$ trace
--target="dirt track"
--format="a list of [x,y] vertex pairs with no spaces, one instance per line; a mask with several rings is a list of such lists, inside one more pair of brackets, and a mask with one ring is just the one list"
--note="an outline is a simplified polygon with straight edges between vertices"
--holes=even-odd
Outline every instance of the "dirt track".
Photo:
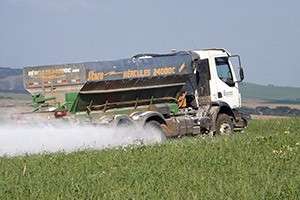
[[251,118],[254,119],[279,119],[290,118],[287,116],[279,116],[265,115],[251,115]]
[[255,99],[247,99],[242,101],[242,105],[246,107],[253,108],[260,106],[266,106],[271,108],[275,108],[279,106],[287,106],[291,108],[298,109],[300,109],[300,104],[285,104],[271,103],[267,101],[263,100]]

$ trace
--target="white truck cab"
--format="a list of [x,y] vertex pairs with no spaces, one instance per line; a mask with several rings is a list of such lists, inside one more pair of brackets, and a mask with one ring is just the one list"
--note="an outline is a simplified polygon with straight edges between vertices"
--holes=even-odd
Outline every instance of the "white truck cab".
[[211,130],[221,133],[231,132],[234,129],[238,129],[246,127],[250,116],[241,112],[241,94],[239,90],[239,84],[244,78],[243,68],[241,66],[240,56],[236,55],[231,55],[226,49],[203,49],[191,51],[193,56],[194,66],[193,66],[196,85],[195,87],[194,94],[197,105],[198,108],[202,108],[209,104],[208,115],[212,121],[212,125]]
[[[216,102],[220,101],[228,104],[231,109],[241,108],[241,95],[239,89],[239,82],[241,82],[243,78],[243,74],[242,69],[240,65],[240,60],[239,56],[232,56],[227,50],[223,49],[205,49],[203,50],[197,50],[193,52],[198,54],[201,60],[207,59],[208,61],[210,76],[209,85],[210,93],[210,97],[212,102]],[[235,64],[238,64],[240,66],[233,66],[231,59],[235,59]],[[239,69],[241,71],[235,71]]]

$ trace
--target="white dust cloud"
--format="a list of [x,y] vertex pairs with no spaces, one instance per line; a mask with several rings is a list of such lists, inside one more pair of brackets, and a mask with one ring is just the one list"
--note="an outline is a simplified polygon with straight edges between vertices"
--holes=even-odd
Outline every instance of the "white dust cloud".
[[146,130],[137,127],[131,128],[107,128],[98,126],[86,125],[76,125],[56,123],[39,123],[30,121],[21,125],[17,125],[14,123],[0,123],[0,156],[13,156],[29,154],[64,152],[69,152],[87,149],[98,149],[111,148],[121,146],[147,144],[160,143],[165,139],[159,132],[151,130]]

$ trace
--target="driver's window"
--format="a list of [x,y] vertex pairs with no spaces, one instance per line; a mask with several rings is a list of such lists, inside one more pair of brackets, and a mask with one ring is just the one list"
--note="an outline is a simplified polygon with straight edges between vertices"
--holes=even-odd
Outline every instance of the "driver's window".
[[217,73],[219,78],[228,85],[230,86],[234,86],[234,83],[232,73],[229,65],[228,58],[226,57],[218,57],[220,58],[215,58]]

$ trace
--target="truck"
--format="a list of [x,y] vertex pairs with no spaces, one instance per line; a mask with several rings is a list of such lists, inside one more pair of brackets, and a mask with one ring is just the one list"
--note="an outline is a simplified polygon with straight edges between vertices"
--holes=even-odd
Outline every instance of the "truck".
[[167,137],[213,133],[211,134],[230,134],[247,126],[250,117],[241,112],[241,95],[238,84],[244,80],[244,74],[239,55],[232,55],[225,49],[212,48],[197,50],[179,51],[163,54],[144,53],[135,55],[129,58],[110,61],[101,61],[39,66],[29,66],[24,68],[23,73],[25,89],[32,95],[32,105],[36,113],[49,113],[56,118],[79,121],[83,119],[94,125],[120,127],[132,127],[139,126],[147,129],[152,128],[158,131]]

